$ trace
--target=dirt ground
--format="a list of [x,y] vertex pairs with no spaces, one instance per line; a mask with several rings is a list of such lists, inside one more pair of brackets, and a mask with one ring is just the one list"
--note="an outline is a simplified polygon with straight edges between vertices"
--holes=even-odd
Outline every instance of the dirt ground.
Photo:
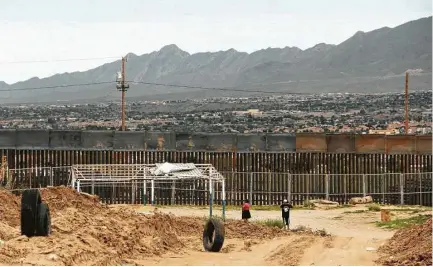
[[[300,226],[305,226],[317,230],[323,229],[332,236],[328,237],[308,236],[291,236],[272,239],[252,247],[252,254],[244,251],[237,251],[242,246],[242,242],[232,242],[234,249],[228,254],[214,254],[204,257],[200,257],[198,252],[193,252],[181,258],[164,258],[147,263],[153,265],[289,265],[293,264],[300,265],[355,265],[359,266],[368,265],[374,265],[379,256],[376,250],[394,235],[394,231],[386,230],[377,227],[374,223],[380,219],[380,212],[374,212],[356,213],[357,210],[366,210],[365,206],[359,206],[352,208],[343,208],[331,210],[293,210],[291,214],[291,228],[296,228]],[[193,208],[158,208],[162,212],[171,213],[177,216],[194,216],[203,217],[208,214],[208,210]],[[253,220],[279,219],[280,211],[252,211]],[[228,210],[225,215],[229,219],[239,219],[240,215],[239,211]],[[137,210],[145,213],[151,211],[151,207],[136,206]],[[221,210],[214,210],[214,215],[221,215]]]
[[426,223],[399,230],[391,239],[387,244],[381,247],[379,251],[385,254],[390,255],[390,257],[381,257],[378,262],[378,264],[400,266],[404,265],[427,266],[432,266],[432,219],[430,218]]
[[[342,208],[330,210],[293,210],[291,216],[291,228],[308,227],[314,230],[288,231],[255,223],[254,220],[279,219],[280,213],[276,211],[252,211],[253,220],[249,224],[239,220],[240,212],[232,210],[227,211],[226,236],[223,248],[220,253],[205,252],[202,245],[202,232],[205,216],[209,215],[207,209],[179,207],[154,209],[154,207],[138,205],[124,205],[108,206],[100,204],[97,197],[80,194],[68,188],[59,187],[41,190],[43,201],[49,204],[52,217],[52,234],[48,237],[31,237],[20,236],[19,223],[20,198],[5,191],[0,191],[0,265],[257,265],[373,265],[384,255],[397,246],[389,243],[395,232],[378,228],[373,222],[380,220],[380,212],[362,212],[367,207]],[[221,210],[214,210],[214,215],[221,215]],[[404,213],[398,214],[403,217],[408,215]],[[378,250],[382,246],[383,253]],[[325,231],[314,232],[321,229]]]

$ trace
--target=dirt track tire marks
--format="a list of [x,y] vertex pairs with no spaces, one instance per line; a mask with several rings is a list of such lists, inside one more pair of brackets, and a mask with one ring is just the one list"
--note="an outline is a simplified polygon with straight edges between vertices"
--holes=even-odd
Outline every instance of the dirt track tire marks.
[[36,230],[36,236],[48,236],[51,232],[51,220],[49,208],[47,204],[45,203],[40,203],[38,207]]
[[23,191],[21,198],[21,234],[30,237],[34,236],[36,228],[36,218],[38,210],[38,205],[42,202],[40,193],[38,189],[31,189]]
[[225,232],[224,224],[220,221],[216,219],[212,218],[206,222],[206,223],[204,227],[203,236],[203,245],[205,250],[211,252],[219,252],[224,244]]

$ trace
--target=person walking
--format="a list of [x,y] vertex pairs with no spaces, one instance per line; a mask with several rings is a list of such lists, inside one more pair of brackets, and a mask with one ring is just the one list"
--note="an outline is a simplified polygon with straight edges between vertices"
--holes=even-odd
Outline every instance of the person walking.
[[287,201],[289,200],[285,199],[283,200],[283,204],[281,205],[280,206],[282,213],[283,222],[285,226],[285,229],[289,229],[290,219],[290,209],[293,208],[292,204]]
[[242,206],[242,219],[246,222],[247,220],[251,218],[250,207],[251,207],[249,201],[250,200],[245,200]]

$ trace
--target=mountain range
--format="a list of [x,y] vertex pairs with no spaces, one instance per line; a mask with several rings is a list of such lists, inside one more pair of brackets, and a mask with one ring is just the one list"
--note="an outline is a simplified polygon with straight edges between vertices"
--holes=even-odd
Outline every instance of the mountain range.
[[[139,56],[130,52],[126,66],[127,80],[137,82],[180,85],[211,88],[206,90],[202,89],[131,83],[126,97],[142,100],[200,98],[223,96],[242,96],[255,94],[259,91],[294,93],[356,92],[365,93],[394,92],[404,90],[404,72],[410,71],[410,90],[430,90],[432,86],[432,17],[427,17],[405,23],[393,28],[384,27],[370,32],[356,32],[352,37],[337,45],[321,43],[305,50],[293,47],[263,49],[252,53],[240,52],[234,49],[224,51],[189,54],[173,44],[165,46],[161,50]],[[60,101],[71,102],[105,101],[119,99],[119,93],[116,89],[114,81],[122,63],[118,60],[84,72],[64,73],[41,79],[36,77],[10,85],[0,81],[0,103],[31,103],[40,102],[47,103]],[[21,90],[25,88],[32,88],[89,83],[102,83],[94,85],[35,90]],[[214,88],[237,88],[245,91],[218,90]],[[103,83],[113,81],[112,84]]]

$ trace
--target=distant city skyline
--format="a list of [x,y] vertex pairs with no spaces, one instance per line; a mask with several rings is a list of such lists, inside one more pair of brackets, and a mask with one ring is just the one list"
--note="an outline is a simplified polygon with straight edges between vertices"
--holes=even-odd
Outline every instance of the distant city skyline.
[[54,60],[111,57],[120,57],[130,52],[140,55],[158,50],[165,45],[173,44],[190,53],[225,50],[233,48],[239,51],[250,52],[271,47],[295,46],[305,50],[319,43],[338,44],[350,37],[358,31],[369,31],[386,26],[393,27],[409,21],[432,15],[432,3],[428,0],[382,0],[346,1],[342,0],[324,1],[315,0],[301,1],[224,1],[206,2],[195,0],[177,1],[173,0],[159,1],[145,1],[131,0],[124,3],[112,0],[76,1],[58,1],[48,0],[36,2],[28,0],[2,1],[0,12],[0,80],[9,83],[25,80],[35,76],[42,78],[63,72],[84,71],[117,59],[106,59],[40,63],[9,63],[19,61],[50,61]]

